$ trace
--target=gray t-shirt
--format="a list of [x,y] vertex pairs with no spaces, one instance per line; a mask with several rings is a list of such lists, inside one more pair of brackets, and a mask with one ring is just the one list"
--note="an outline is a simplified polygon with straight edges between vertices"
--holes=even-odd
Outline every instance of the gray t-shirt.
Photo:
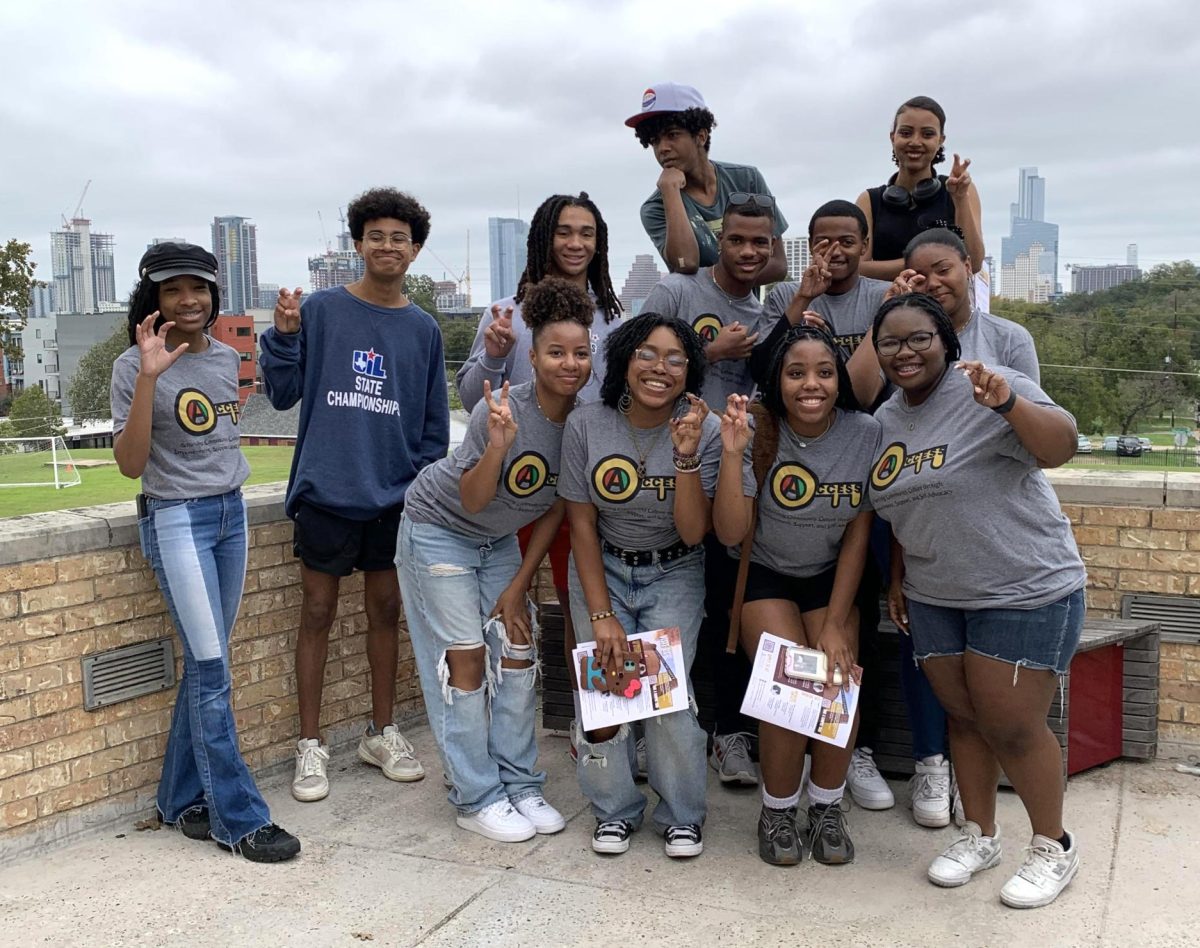
[[[692,274],[670,273],[652,289],[641,311],[679,317],[693,327],[706,347],[723,327],[739,321],[750,335],[765,327],[765,318],[762,306],[753,292],[733,301],[714,283],[711,266]],[[728,394],[753,395],[753,387],[747,358],[708,363],[701,396],[710,408],[723,412]]]
[[[860,513],[871,508],[866,486],[871,466],[878,453],[880,424],[867,413],[836,411],[832,427],[818,439],[800,438],[785,421],[780,424],[778,452],[768,472],[758,506],[758,520],[750,559],[784,575],[803,578],[817,575],[836,565],[845,529]],[[752,464],[753,444],[747,448],[745,464]]]
[[[219,495],[240,487],[250,474],[249,466],[239,447],[238,423],[240,415],[238,380],[239,355],[233,348],[210,337],[206,348],[200,352],[187,351],[156,380],[153,407],[150,452],[141,480],[143,493],[159,499],[188,499]],[[127,422],[140,365],[140,352],[136,345],[125,350],[114,362],[111,385],[111,404],[115,436],[122,432]]]
[[962,353],[961,358],[981,361],[989,367],[1005,366],[1014,369],[1040,384],[1040,369],[1034,341],[1029,331],[1016,322],[981,311],[974,311],[970,323],[960,332],[959,337]]
[[[825,293],[813,299],[808,308],[824,317],[837,341],[848,358],[855,351],[871,327],[875,315],[889,286],[888,282],[860,276],[853,287],[845,293],[836,295]],[[800,284],[794,281],[775,285],[767,296],[764,308],[769,325],[774,326],[779,319],[783,318]]]
[[405,510],[414,522],[436,524],[483,540],[507,536],[544,514],[553,504],[558,480],[560,452],[564,425],[549,421],[538,406],[533,382],[509,387],[509,405],[518,428],[516,439],[505,455],[495,497],[483,510],[473,514],[466,512],[461,502],[460,483],[463,472],[474,467],[483,455],[488,443],[488,406],[481,400],[472,411],[464,440],[452,455],[424,468],[406,492]]
[[[910,408],[900,390],[875,413],[881,425],[881,452],[872,468],[870,497],[877,514],[888,521],[904,550],[906,596],[923,603],[968,610],[999,608],[1033,609],[1053,602],[1084,586],[1086,575],[1071,528],[1043,471],[1003,416],[973,401],[971,382],[960,372],[951,368],[922,405]],[[1029,378],[1010,369],[1000,369],[1015,393],[1035,403],[1061,409]]]
[[[494,391],[498,391],[505,380],[515,385],[532,381],[533,375],[529,354],[533,344],[531,330],[524,321],[520,307],[511,296],[493,303],[503,312],[508,306],[513,306],[512,327],[517,339],[508,354],[499,360],[487,355],[484,344],[484,333],[493,320],[491,306],[487,307],[481,317],[469,355],[456,374],[456,383],[463,406],[470,412],[483,397],[483,381],[489,381]],[[592,375],[578,395],[580,401],[598,400],[605,369],[604,342],[610,333],[621,325],[624,317],[619,317],[606,324],[603,310],[596,308],[589,332],[592,357]]]
[[[601,538],[620,548],[641,551],[663,549],[680,541],[673,517],[676,475],[668,423],[652,429],[632,429],[626,417],[597,401],[578,407],[569,417],[563,439],[561,472],[557,494],[569,501],[594,504],[598,512],[598,531]],[[703,423],[700,445],[702,488],[710,498],[715,492],[721,453],[718,416],[710,413]],[[637,477],[638,458],[644,451],[646,476]]]

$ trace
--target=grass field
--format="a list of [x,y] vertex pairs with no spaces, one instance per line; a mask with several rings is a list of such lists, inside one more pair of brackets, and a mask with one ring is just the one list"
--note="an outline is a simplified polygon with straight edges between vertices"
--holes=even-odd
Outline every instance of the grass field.
[[[139,481],[125,478],[114,465],[80,469],[81,485],[57,490],[52,487],[3,487],[10,483],[46,479],[48,472],[48,454],[32,455],[0,455],[0,518],[32,513],[132,500],[139,490]],[[247,484],[265,483],[288,480],[293,451],[290,446],[252,446],[243,449],[252,470]],[[111,461],[113,457],[111,449],[71,450],[72,460],[97,459]]]

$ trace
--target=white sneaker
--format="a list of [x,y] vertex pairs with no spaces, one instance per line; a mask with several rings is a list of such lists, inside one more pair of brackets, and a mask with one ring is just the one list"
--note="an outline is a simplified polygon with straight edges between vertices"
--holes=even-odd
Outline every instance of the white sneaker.
[[953,764],[951,766],[951,787],[950,792],[952,804],[952,818],[956,826],[960,828],[964,827],[967,821],[960,792],[958,786],[955,772]]
[[533,825],[537,833],[547,835],[557,833],[565,829],[566,822],[562,815],[540,795],[526,796],[512,803],[515,809]]
[[891,789],[879,772],[874,762],[871,748],[856,748],[853,753],[846,776],[846,784],[853,800],[859,807],[869,810],[885,810],[894,806],[895,800]]
[[329,792],[329,784],[327,776],[328,749],[320,745],[319,739],[301,739],[297,742],[295,772],[291,791],[294,798],[301,802],[314,802],[325,798]]
[[910,804],[915,822],[923,826],[936,828],[947,826],[950,821],[951,808],[950,801],[950,766],[940,754],[915,762],[916,774],[910,779]]
[[982,836],[980,826],[968,820],[963,827],[963,834],[932,862],[927,872],[930,881],[941,887],[955,887],[967,884],[976,872],[991,868],[999,863],[1002,853],[1000,827],[997,823],[994,835],[990,837]]
[[1001,901],[1006,905],[1015,908],[1033,908],[1047,905],[1053,901],[1073,879],[1079,867],[1079,856],[1075,838],[1070,836],[1070,849],[1064,850],[1058,841],[1041,835],[1034,835],[1030,844],[1025,851],[1025,861],[1019,870],[1003,887],[1000,894]]
[[744,733],[734,733],[726,735],[715,735],[713,739],[713,748],[709,758],[710,765],[717,773],[721,783],[745,786],[757,786],[759,781],[758,769],[750,756],[750,736]]
[[456,816],[457,826],[498,842],[520,842],[533,838],[536,834],[536,828],[532,822],[516,810],[507,798],[488,805],[471,814]]
[[392,780],[404,782],[418,781],[424,777],[423,767],[415,757],[413,747],[403,736],[394,725],[387,725],[382,731],[373,735],[364,733],[358,748],[358,757],[365,762],[381,768],[385,776]]

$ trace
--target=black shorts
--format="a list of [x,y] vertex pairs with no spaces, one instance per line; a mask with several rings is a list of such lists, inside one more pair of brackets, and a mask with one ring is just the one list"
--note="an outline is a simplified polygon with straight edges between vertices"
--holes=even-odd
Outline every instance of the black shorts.
[[744,603],[767,599],[780,599],[793,602],[804,613],[827,607],[830,601],[836,572],[836,566],[814,576],[801,578],[780,573],[751,560],[748,572]]
[[388,510],[375,519],[364,521],[352,520],[299,500],[294,516],[294,553],[309,569],[335,576],[348,576],[356,569],[363,571],[393,570],[398,532],[403,505]]

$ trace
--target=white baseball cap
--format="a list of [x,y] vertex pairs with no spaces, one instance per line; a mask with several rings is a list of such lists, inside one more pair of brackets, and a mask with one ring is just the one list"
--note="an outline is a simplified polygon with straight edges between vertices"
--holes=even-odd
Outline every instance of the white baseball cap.
[[682,112],[691,108],[707,109],[706,104],[700,92],[692,86],[671,82],[665,82],[647,88],[643,94],[640,111],[626,120],[624,124],[629,127],[635,127],[647,118],[657,114]]

